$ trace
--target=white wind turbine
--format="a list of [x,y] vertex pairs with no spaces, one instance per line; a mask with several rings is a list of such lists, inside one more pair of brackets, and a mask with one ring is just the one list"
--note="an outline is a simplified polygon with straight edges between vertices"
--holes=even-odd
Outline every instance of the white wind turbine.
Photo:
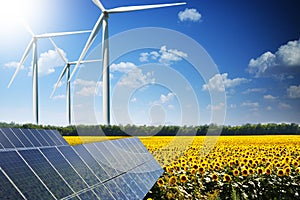
[[102,3],[98,0],[92,0],[100,9],[102,12],[95,25],[82,52],[76,65],[70,77],[72,79],[81,61],[82,61],[98,33],[101,26],[103,24],[102,47],[102,66],[103,88],[103,115],[104,123],[110,126],[110,108],[109,85],[109,51],[108,30],[108,22],[109,14],[118,13],[128,12],[142,10],[158,8],[165,7],[182,5],[186,4],[185,2],[179,3],[160,4],[152,5],[146,5],[130,6],[120,7],[109,9],[105,9]]
[[[71,124],[71,92],[70,73],[70,68],[72,65],[76,65],[78,61],[69,62],[68,60],[57,46],[54,41],[50,38],[49,38],[54,47],[55,47],[56,51],[60,56],[65,63],[65,65],[58,79],[52,92],[50,97],[52,97],[53,96],[63,77],[66,73],[66,81],[67,79],[66,88],[66,101],[67,117],[69,125]],[[86,61],[81,61],[80,64],[91,63],[95,62],[99,62],[102,60],[84,60]]]
[[39,114],[38,107],[39,109],[38,102],[38,66],[37,47],[37,43],[38,39],[62,36],[77,34],[92,32],[90,30],[86,31],[63,32],[57,33],[49,33],[38,35],[34,35],[34,34],[28,26],[26,27],[28,31],[32,36],[32,38],[24,53],[20,62],[13,76],[8,85],[8,89],[10,87],[26,59],[29,54],[31,49],[33,49],[33,51],[32,56],[33,54],[32,63],[32,75],[33,103],[33,114],[37,125],[39,122]]

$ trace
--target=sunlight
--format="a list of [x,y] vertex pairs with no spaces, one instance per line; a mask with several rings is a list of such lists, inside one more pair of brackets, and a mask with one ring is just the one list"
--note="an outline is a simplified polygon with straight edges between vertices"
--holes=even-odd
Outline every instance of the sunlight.
[[5,28],[14,26],[25,19],[25,11],[27,11],[26,1],[20,0],[1,0],[0,3],[0,24],[2,28]]

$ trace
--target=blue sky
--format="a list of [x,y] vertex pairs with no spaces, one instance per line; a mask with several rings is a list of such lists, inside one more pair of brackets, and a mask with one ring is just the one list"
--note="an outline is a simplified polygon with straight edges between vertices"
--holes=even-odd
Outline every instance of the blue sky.
[[[217,122],[232,125],[249,123],[288,122],[300,123],[300,20],[299,15],[300,3],[296,0],[259,1],[217,0],[187,0],[187,5],[127,13],[114,14],[109,17],[109,32],[112,44],[110,50],[113,58],[111,68],[112,121],[117,124],[122,123],[145,124],[174,124],[178,125],[191,124],[206,124],[214,122],[214,114],[223,119],[216,119]],[[34,122],[32,111],[32,96],[31,56],[30,54],[9,90],[7,86],[31,37],[18,18],[25,19],[35,34],[92,29],[101,13],[91,0],[40,0],[16,1],[6,0],[0,3],[1,30],[0,35],[0,88],[1,94],[0,121],[22,123]],[[40,122],[44,124],[67,125],[65,110],[65,81],[53,97],[49,97],[64,64],[47,39],[38,40],[39,68],[39,104]],[[102,123],[101,63],[83,66],[72,80],[74,116],[73,123]],[[83,34],[53,39],[71,62],[77,60],[89,35]],[[102,0],[105,8],[142,4],[171,3],[166,0],[145,0],[139,1],[129,0],[125,2]],[[101,39],[102,35],[101,30],[86,58],[90,59],[101,58]],[[194,66],[191,57],[199,54],[200,61],[207,62],[206,66]],[[120,55],[113,55],[125,46],[129,48],[127,53]],[[164,31],[156,38],[155,33],[160,31],[163,27],[170,36],[163,35]],[[136,37],[130,37],[136,28],[139,28]],[[139,49],[130,49],[129,46],[142,45]],[[191,40],[197,46],[187,46]],[[225,100],[220,100],[223,94],[227,95]],[[122,41],[122,34],[129,38]],[[198,52],[199,45],[203,49]]]

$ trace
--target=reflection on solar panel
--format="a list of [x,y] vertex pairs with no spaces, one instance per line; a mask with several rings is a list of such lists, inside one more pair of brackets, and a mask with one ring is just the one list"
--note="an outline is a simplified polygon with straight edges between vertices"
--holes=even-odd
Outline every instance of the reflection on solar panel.
[[45,130],[19,129],[0,129],[0,199],[77,199],[81,200],[86,199],[143,199],[147,193],[162,173],[163,171],[159,165],[138,138],[130,138],[75,146],[71,147],[67,143],[60,135],[57,131]]

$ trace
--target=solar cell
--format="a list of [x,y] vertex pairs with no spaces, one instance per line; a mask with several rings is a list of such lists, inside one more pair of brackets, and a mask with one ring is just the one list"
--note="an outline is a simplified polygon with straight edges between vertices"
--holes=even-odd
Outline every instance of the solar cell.
[[[143,198],[146,194],[148,192],[147,190],[145,194],[142,189],[143,187],[137,184],[132,176],[132,174],[128,172],[128,173],[123,174],[122,176],[124,180],[127,184],[131,186],[131,187],[134,191],[138,199],[143,199]],[[144,192],[145,190],[146,186],[145,188],[144,186]]]
[[19,148],[24,147],[24,145],[22,143],[11,130],[12,129],[7,128],[3,128],[1,129],[3,133],[9,140],[13,145],[14,147]]
[[49,145],[50,146],[57,146],[55,142],[50,138],[52,137],[48,137],[50,136],[43,130],[40,129],[36,131],[40,132],[39,133],[45,140]]
[[110,165],[109,161],[106,158],[97,148],[93,143],[89,143],[91,144],[86,144],[84,145],[85,147],[90,153],[97,161],[97,162],[101,164],[101,165],[107,173],[109,176],[111,178],[117,175],[118,174],[120,174],[120,172],[116,171],[116,169]]
[[102,166],[100,162],[99,164],[95,159],[87,150],[83,145],[78,145],[73,147],[72,147],[76,152],[85,162],[99,179],[103,182],[105,180],[109,179],[110,177]]
[[1,143],[4,148],[14,148],[14,146],[5,135],[2,131],[2,129],[0,129],[0,139]]
[[49,144],[42,136],[36,129],[31,129],[28,131],[32,132],[32,133],[36,138],[39,142],[39,144],[40,142],[42,146],[51,146]]
[[88,187],[85,183],[84,181],[77,173],[67,161],[59,152],[56,148],[52,147],[50,148],[45,148],[41,149],[41,151],[51,163],[55,168],[67,182],[75,192],[77,192],[83,189]]
[[41,181],[31,170],[18,154],[16,151],[3,151],[5,152],[0,152],[0,165],[1,167],[15,184],[27,199],[34,199],[38,200],[45,199],[55,199],[49,191]]
[[0,199],[7,199],[8,197],[12,199],[24,199],[24,197],[16,188],[4,174],[5,172],[2,170],[0,170]]
[[40,178],[47,186],[50,190],[54,194],[56,198],[60,199],[72,194],[73,192],[67,184],[63,179],[45,158],[38,149],[31,149],[29,150],[20,150],[19,152],[24,159],[31,167]]
[[61,145],[65,145],[57,138],[56,133],[52,132],[52,130],[44,130],[45,134],[49,135],[47,136],[50,137],[55,144],[55,145],[60,146]]
[[67,142],[57,130],[51,130],[51,131],[62,144],[63,145],[69,145]]
[[80,194],[79,196],[81,200],[89,200],[94,199],[92,200],[96,199],[99,199],[97,195],[95,194],[93,190],[89,190],[87,191],[86,191]]
[[138,199],[138,197],[134,191],[128,183],[127,184],[125,180],[124,180],[122,176],[119,176],[114,179],[113,179],[117,185],[118,185],[121,190],[125,195],[127,198],[128,199],[132,200],[137,199]]
[[24,145],[26,147],[33,147],[33,145],[30,141],[24,134],[21,130],[22,129],[16,128],[11,128],[12,132],[16,133],[15,134]]
[[[99,196],[101,200],[113,200],[115,199],[109,190],[103,185],[100,185],[93,189],[93,190],[98,196],[98,198]],[[117,198],[116,200],[118,200]]]
[[29,129],[22,129],[22,131],[24,134],[30,141],[33,145],[34,147],[38,147],[42,146],[42,145],[32,133]]
[[123,200],[128,199],[127,197],[120,188],[119,188],[114,179],[113,179],[109,181],[104,183],[105,187],[110,191],[114,198],[118,200],[121,199]]
[[65,157],[74,168],[77,172],[86,182],[89,186],[92,186],[100,182],[100,181],[89,168],[76,153],[71,146],[62,146],[57,148],[59,149],[59,150]]

